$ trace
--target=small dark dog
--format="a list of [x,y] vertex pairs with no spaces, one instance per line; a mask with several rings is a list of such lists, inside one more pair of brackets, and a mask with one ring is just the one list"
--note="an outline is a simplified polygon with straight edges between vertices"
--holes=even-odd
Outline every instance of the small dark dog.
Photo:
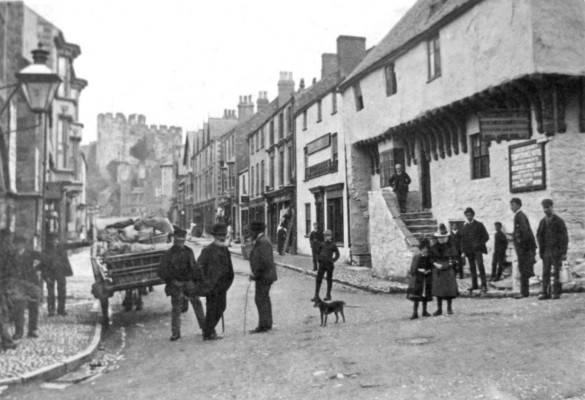
[[314,307],[320,309],[321,321],[321,326],[325,327],[327,322],[327,318],[328,314],[334,313],[336,317],[336,324],[338,321],[338,312],[342,317],[345,323],[344,310],[345,302],[341,301],[333,301],[329,303],[323,301],[318,297],[314,302]]

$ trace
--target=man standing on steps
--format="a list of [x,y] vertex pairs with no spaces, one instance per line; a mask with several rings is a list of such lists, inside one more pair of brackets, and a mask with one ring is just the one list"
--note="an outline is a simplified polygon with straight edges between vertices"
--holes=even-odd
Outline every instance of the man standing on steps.
[[553,200],[546,199],[541,202],[545,216],[540,222],[537,232],[537,236],[540,256],[543,261],[543,275],[541,292],[539,296],[539,300],[545,300],[550,298],[549,289],[550,283],[551,267],[554,267],[554,284],[552,294],[552,299],[559,299],[562,291],[562,286],[560,282],[560,272],[562,261],[566,260],[566,256],[568,248],[568,232],[564,220],[553,212]]
[[483,254],[487,254],[486,244],[489,239],[489,235],[484,225],[480,222],[474,219],[475,213],[473,209],[469,207],[463,212],[467,220],[464,224],[461,231],[461,249],[468,260],[472,282],[472,286],[469,290],[470,295],[475,290],[479,289],[477,277],[477,269],[479,271],[481,282],[481,293],[487,293],[487,286],[485,270],[483,260]]
[[313,267],[313,271],[318,271],[318,259],[320,244],[324,242],[323,232],[319,229],[319,225],[315,222],[313,225],[313,231],[310,232],[309,239],[311,247],[312,253]]
[[406,205],[407,201],[408,187],[411,182],[411,179],[407,173],[403,171],[403,168],[401,164],[396,164],[395,168],[396,172],[389,180],[389,184],[397,195],[400,211],[402,213],[406,213]]
[[515,250],[517,255],[518,269],[520,276],[520,280],[521,290],[519,295],[515,296],[516,299],[524,298],[529,296],[529,280],[534,274],[533,267],[535,263],[536,247],[536,242],[527,216],[521,211],[522,203],[519,198],[514,197],[510,201],[510,207],[514,215],[514,222],[513,239]]

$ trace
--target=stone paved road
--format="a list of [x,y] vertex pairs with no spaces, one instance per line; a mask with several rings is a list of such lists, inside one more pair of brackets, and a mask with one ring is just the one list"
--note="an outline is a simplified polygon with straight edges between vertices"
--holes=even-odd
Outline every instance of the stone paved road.
[[[523,399],[575,399],[585,397],[585,352],[583,348],[585,321],[585,294],[568,294],[558,301],[540,302],[534,298],[520,300],[506,299],[457,299],[454,304],[455,315],[427,318],[410,321],[411,304],[401,295],[375,295],[335,285],[333,297],[347,302],[346,323],[331,323],[327,328],[319,327],[317,313],[310,302],[314,281],[309,277],[281,269],[272,293],[276,329],[265,335],[243,335],[243,313],[248,282],[241,274],[249,269],[245,262],[234,258],[238,275],[229,293],[225,339],[217,342],[202,342],[191,312],[184,319],[183,338],[177,342],[169,342],[170,303],[159,288],[149,296],[143,312],[114,313],[112,333],[123,327],[126,334],[124,357],[113,371],[89,382],[70,386],[60,391],[43,390],[38,384],[9,388],[4,394],[5,399],[192,399]],[[257,320],[251,287],[249,298],[247,328],[254,327]]]

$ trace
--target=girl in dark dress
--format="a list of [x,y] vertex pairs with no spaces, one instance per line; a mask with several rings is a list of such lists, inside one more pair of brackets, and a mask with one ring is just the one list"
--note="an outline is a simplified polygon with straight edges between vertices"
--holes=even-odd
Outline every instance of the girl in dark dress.
[[410,272],[411,279],[407,291],[407,299],[413,301],[413,313],[410,319],[418,319],[418,303],[422,301],[422,317],[429,317],[430,315],[427,311],[427,302],[432,301],[432,280],[431,276],[432,264],[430,254],[430,243],[428,239],[422,238],[419,246],[420,252],[413,260]]
[[457,257],[456,249],[450,239],[449,234],[444,224],[440,224],[438,232],[434,234],[437,241],[431,248],[430,255],[432,263],[432,278],[433,282],[432,289],[432,295],[437,297],[437,310],[433,313],[434,317],[442,314],[442,301],[447,300],[447,314],[453,314],[452,307],[452,299],[459,295],[455,269],[455,257]]

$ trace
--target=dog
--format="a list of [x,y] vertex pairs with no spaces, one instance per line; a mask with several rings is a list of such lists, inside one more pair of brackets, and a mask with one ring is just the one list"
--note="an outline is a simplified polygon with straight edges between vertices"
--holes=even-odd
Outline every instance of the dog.
[[332,313],[334,313],[336,317],[336,324],[338,321],[338,314],[341,314],[344,323],[345,322],[344,311],[345,302],[341,301],[333,301],[329,303],[323,301],[318,297],[314,302],[314,307],[320,309],[321,322],[321,326],[326,327],[327,320],[327,316]]

